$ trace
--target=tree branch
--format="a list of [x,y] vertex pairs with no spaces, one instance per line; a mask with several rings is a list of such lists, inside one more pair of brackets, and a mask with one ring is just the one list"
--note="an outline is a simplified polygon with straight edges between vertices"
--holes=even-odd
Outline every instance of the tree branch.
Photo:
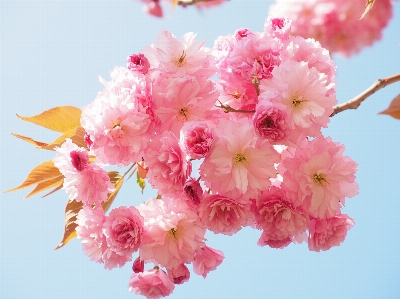
[[360,106],[362,102],[377,91],[387,86],[396,82],[400,81],[400,73],[387,77],[388,78],[379,79],[372,85],[367,89],[352,99],[346,102],[341,104],[334,107],[334,112],[329,116],[331,117],[335,115],[340,112],[351,109],[356,109]]
[[197,3],[203,2],[207,2],[216,1],[214,0],[177,0],[177,4],[180,5],[185,6],[189,5],[193,5]]

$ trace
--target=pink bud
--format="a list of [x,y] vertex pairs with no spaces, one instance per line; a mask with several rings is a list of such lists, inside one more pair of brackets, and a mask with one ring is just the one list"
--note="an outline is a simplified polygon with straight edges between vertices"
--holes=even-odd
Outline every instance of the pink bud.
[[190,273],[188,268],[183,264],[182,264],[176,269],[169,269],[168,271],[168,275],[172,282],[173,280],[174,284],[182,284],[188,281],[190,277]]
[[76,170],[81,171],[88,165],[89,156],[87,151],[82,149],[77,149],[70,152],[71,161],[73,166]]
[[151,15],[158,17],[163,17],[163,12],[161,7],[158,2],[159,1],[155,2],[153,1],[149,3],[145,9],[145,13],[146,12]]
[[127,57],[127,68],[133,71],[138,71],[142,73],[142,74],[146,74],[148,71],[150,67],[150,64],[148,60],[143,54],[139,53],[140,54],[133,54]]
[[145,163],[145,161],[143,160],[139,162],[137,162],[137,167],[138,173],[140,178],[145,179],[147,175],[149,168]]
[[193,206],[193,204],[198,205],[199,205],[201,200],[203,196],[203,192],[202,187],[201,187],[199,182],[195,179],[191,178],[185,183],[184,187],[184,191],[186,195],[189,200],[189,206]]
[[137,258],[136,258],[132,266],[132,270],[136,273],[140,273],[144,271],[144,261],[139,259],[141,258],[139,257]]

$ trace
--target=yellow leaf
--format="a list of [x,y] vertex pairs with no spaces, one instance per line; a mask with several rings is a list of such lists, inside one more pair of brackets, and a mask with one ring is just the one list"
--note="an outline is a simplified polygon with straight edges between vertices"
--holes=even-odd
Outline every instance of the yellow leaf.
[[60,172],[56,166],[54,166],[53,161],[49,160],[37,166],[30,172],[28,176],[22,184],[12,189],[5,191],[6,192],[10,192],[26,188],[37,184],[38,185],[33,192],[33,194],[27,195],[30,196],[37,193],[35,190],[40,189],[42,191],[47,189],[53,187],[56,181],[60,182],[65,178]]
[[[65,216],[64,235],[60,244],[56,246],[55,250],[59,249],[65,245],[71,240],[77,236],[75,229],[78,225],[74,222],[77,220],[77,215],[83,207],[82,202],[78,202],[74,200],[68,200],[65,210]],[[118,193],[124,181],[124,177],[119,173],[115,171],[108,172],[110,180],[114,185],[116,189],[114,192],[110,193],[106,201],[101,204],[105,213],[109,209]]]
[[50,193],[43,196],[44,197],[62,188],[63,184],[63,176],[62,178],[58,178],[50,179],[50,180],[39,183],[25,198],[28,198],[34,195],[43,191],[57,186],[57,188]]
[[31,122],[54,131],[61,132],[63,133],[80,126],[81,110],[78,108],[71,106],[60,106],[45,111],[37,115],[30,117],[25,117],[17,115],[20,119],[26,121]]
[[363,19],[367,13],[371,10],[375,2],[375,0],[366,0],[366,7],[362,15],[359,20]]
[[393,118],[400,119],[400,93],[398,96],[394,98],[387,109],[383,111],[379,112],[379,114],[386,114],[392,116]]
[[54,141],[51,143],[41,147],[41,149],[52,150],[54,150],[56,146],[57,147],[61,147],[61,146],[65,141],[65,139],[70,138],[77,146],[82,147],[87,149],[87,145],[84,139],[85,132],[83,128],[81,127],[76,127],[64,133]]
[[48,144],[43,142],[37,141],[29,137],[13,133],[10,133],[14,136],[21,139],[38,147],[40,147],[47,146]]

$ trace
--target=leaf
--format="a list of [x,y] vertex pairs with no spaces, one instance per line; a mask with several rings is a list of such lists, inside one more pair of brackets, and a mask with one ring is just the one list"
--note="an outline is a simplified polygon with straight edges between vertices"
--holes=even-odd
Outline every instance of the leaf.
[[57,188],[50,193],[47,194],[42,197],[44,197],[62,188],[64,180],[62,179],[56,178],[43,182],[39,183],[29,194],[24,197],[27,198],[28,198],[34,195],[43,191],[51,188],[57,186]]
[[6,192],[10,192],[15,191],[29,187],[34,185],[38,185],[36,187],[27,197],[55,186],[55,182],[60,182],[65,178],[60,172],[56,166],[54,166],[53,161],[49,159],[49,161],[44,162],[34,168],[28,175],[28,176],[22,184],[12,189],[5,191]]
[[375,0],[366,0],[366,7],[362,15],[359,20],[363,19],[367,13],[371,10],[375,2]]
[[141,193],[143,194],[144,189],[146,185],[145,181],[144,179],[140,177],[139,172],[138,170],[137,175],[137,183],[141,189]]
[[29,137],[13,133],[10,133],[14,136],[23,140],[36,146],[40,148],[40,147],[47,146],[48,144],[43,142],[37,141]]
[[398,96],[394,98],[387,109],[378,113],[379,114],[386,114],[392,116],[393,118],[400,119],[400,93]]
[[87,144],[84,139],[85,134],[85,130],[81,127],[80,126],[72,129],[64,133],[54,141],[51,143],[41,147],[41,149],[52,150],[54,150],[56,146],[57,147],[61,147],[61,146],[65,141],[65,139],[70,138],[77,146],[82,147],[87,149]]
[[[64,234],[62,239],[59,245],[54,248],[56,250],[64,246],[71,240],[77,237],[75,229],[76,229],[77,225],[75,222],[77,219],[77,215],[83,207],[82,202],[78,202],[74,200],[68,200],[65,210],[65,215]],[[109,209],[118,193],[124,181],[124,177],[119,173],[115,171],[108,172],[110,180],[115,186],[116,190],[109,194],[108,199],[101,204],[105,213]]]
[[27,117],[16,115],[21,119],[25,121],[31,122],[43,127],[59,132],[63,133],[80,126],[81,109],[71,106],[60,106],[45,111],[37,115],[31,117]]

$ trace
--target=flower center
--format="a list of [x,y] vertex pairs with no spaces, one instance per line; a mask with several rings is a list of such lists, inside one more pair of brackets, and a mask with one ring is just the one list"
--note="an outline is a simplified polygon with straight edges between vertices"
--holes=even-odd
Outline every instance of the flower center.
[[267,127],[268,128],[274,128],[275,126],[274,127],[274,122],[271,118],[267,117],[267,118],[263,120],[262,125]]
[[230,94],[233,98],[238,99],[241,97],[241,93],[240,93],[236,91]]
[[314,182],[320,184],[322,187],[323,185],[323,183],[329,184],[328,182],[323,175],[315,173],[312,177]]
[[236,164],[240,163],[244,161],[247,162],[246,158],[242,153],[238,153],[238,155],[237,153],[233,159],[235,164]]
[[303,100],[303,96],[296,93],[296,94],[292,96],[292,108],[297,108],[295,107],[301,106],[302,103],[308,101],[304,99]]
[[175,62],[175,64],[179,67],[183,66],[186,62],[185,61],[186,55],[185,51],[182,51],[182,53],[179,57]]
[[177,239],[177,230],[174,228],[173,228],[169,230],[170,235],[174,236],[172,237],[176,239]]
[[183,107],[179,109],[179,115],[186,120],[188,120],[188,109],[189,108]]
[[111,125],[112,129],[113,129],[117,127],[121,128],[121,120],[119,117],[117,120],[113,121],[111,121]]

